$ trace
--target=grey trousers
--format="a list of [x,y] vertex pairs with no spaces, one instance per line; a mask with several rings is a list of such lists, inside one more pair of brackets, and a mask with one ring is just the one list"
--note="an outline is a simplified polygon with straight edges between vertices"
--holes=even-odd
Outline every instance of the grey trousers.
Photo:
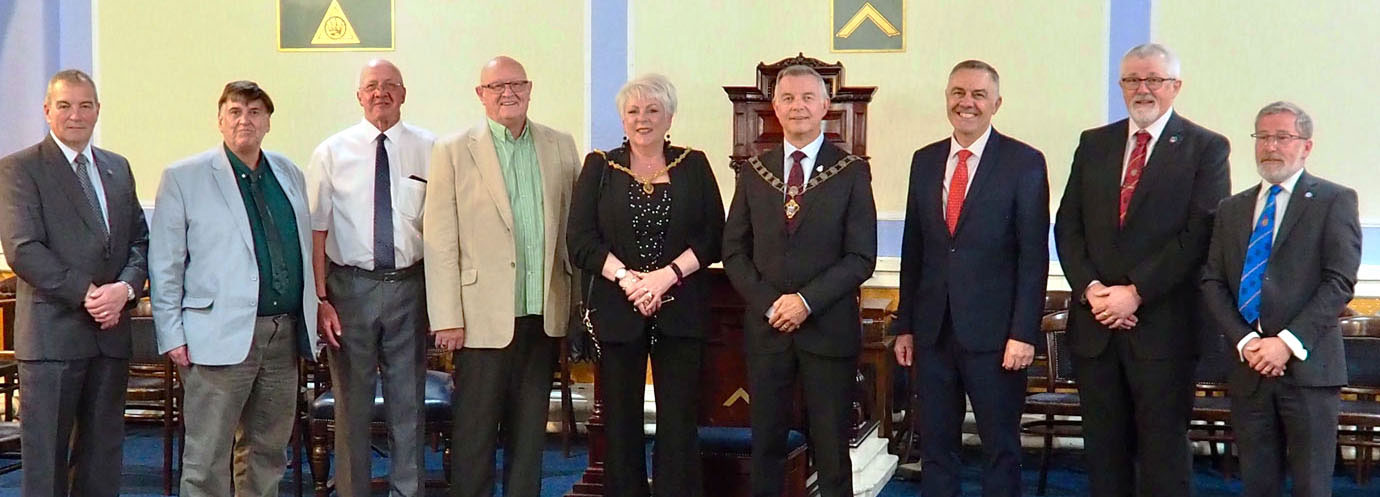
[[425,359],[427,322],[424,279],[420,270],[398,281],[382,281],[368,277],[355,270],[333,266],[327,278],[328,293],[342,324],[341,349],[327,348],[335,398],[334,436],[336,490],[341,497],[369,497],[371,475],[370,425],[373,420],[376,384],[381,372],[390,461],[389,495],[393,497],[415,497],[422,494],[421,473],[423,469]]
[[182,497],[275,497],[287,463],[285,451],[293,429],[298,386],[296,322],[288,315],[256,318],[253,338],[247,358],[239,364],[222,366],[193,365],[182,369],[185,395],[185,425],[186,435],[180,491]]
[[453,400],[455,416],[453,431],[454,455],[452,497],[486,497],[494,495],[495,451],[502,433],[504,453],[503,496],[508,497],[540,497],[542,455],[552,379],[558,352],[558,339],[546,336],[541,316],[524,316],[516,319],[513,341],[506,348],[496,349],[463,348],[455,353],[456,387]]
[[20,405],[21,426],[22,496],[58,497],[71,496],[92,497],[118,496],[122,461],[123,419],[129,360],[106,357],[95,358],[64,361],[20,361],[19,374],[23,382],[23,399]]
[[1339,387],[1304,387],[1288,383],[1278,378],[1261,378],[1255,390],[1247,392],[1231,391],[1231,415],[1240,455],[1243,497],[1279,497],[1284,495],[1286,473],[1293,479],[1292,496],[1297,497],[1330,497],[1332,493],[1332,477],[1335,461],[1337,437],[1337,419],[1340,406]]

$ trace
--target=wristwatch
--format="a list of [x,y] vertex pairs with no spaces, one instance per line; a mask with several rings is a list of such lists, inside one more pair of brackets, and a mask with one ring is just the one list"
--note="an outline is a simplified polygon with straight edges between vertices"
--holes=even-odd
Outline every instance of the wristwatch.
[[134,288],[127,282],[121,281],[119,282],[126,287],[127,291],[127,297],[126,301],[130,301],[135,300],[136,294]]
[[620,268],[615,271],[614,276],[614,281],[619,282],[627,276],[628,272],[626,268]]

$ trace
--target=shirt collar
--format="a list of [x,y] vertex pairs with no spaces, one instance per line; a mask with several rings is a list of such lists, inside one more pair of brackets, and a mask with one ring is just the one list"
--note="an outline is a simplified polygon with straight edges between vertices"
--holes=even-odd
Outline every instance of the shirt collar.
[[[1162,133],[1174,111],[1172,107],[1145,129],[1151,136],[1151,141],[1156,140]],[[1140,130],[1134,121],[1128,119],[1128,142],[1134,140],[1136,133]]]
[[[361,135],[367,134],[367,139],[370,141],[376,140],[380,132],[374,124],[362,118],[359,125],[361,128]],[[401,120],[380,134],[386,135],[388,140],[397,143],[401,137],[405,128]]]
[[234,171],[238,174],[245,174],[254,177],[260,177],[271,171],[271,167],[266,155],[261,148],[258,161],[255,169],[252,170],[231,151],[227,145],[223,144],[224,151]]
[[974,158],[980,159],[981,154],[985,149],[993,129],[990,124],[986,131],[968,147],[962,147],[955,138],[951,136],[950,143],[950,157],[954,156],[961,150],[967,150],[971,152]]
[[783,149],[784,157],[788,158],[797,150],[803,151],[808,159],[816,159],[819,151],[822,146],[824,139],[824,135],[822,131],[812,142],[801,148],[797,148],[788,141],[783,139]]
[[[78,154],[78,151],[72,149],[56,137],[55,133],[50,130],[50,136],[63,153],[69,166],[73,165],[75,159]],[[90,162],[94,161],[92,154],[92,148],[89,142],[88,142],[81,151]]]
[[[1305,168],[1301,168],[1283,181],[1279,183],[1283,193],[1287,195],[1291,195],[1297,185],[1296,185]],[[1274,184],[1262,180],[1260,190],[1258,194],[1258,198],[1262,198],[1268,194],[1268,190]]]
[[530,137],[530,123],[526,123],[523,128],[522,135],[517,137],[513,137],[510,130],[505,126],[490,118],[486,118],[487,122],[493,138],[500,141],[509,142],[519,141],[524,139]]

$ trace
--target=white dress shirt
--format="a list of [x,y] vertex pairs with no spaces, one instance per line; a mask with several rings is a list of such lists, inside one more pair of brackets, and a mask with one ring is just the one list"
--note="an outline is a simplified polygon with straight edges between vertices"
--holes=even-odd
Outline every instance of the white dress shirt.
[[967,181],[965,185],[964,196],[965,200],[971,188],[983,152],[992,132],[990,124],[987,129],[980,137],[967,147],[961,146],[955,138],[951,137],[950,142],[950,152],[947,158],[941,197],[941,210],[947,206],[950,185],[958,163],[958,153],[963,150],[968,150],[972,155],[966,163],[967,171]]
[[[307,170],[307,189],[313,231],[328,231],[325,248],[328,257],[333,263],[374,270],[374,185],[377,138],[380,132],[373,124],[363,121],[326,139],[313,152]],[[383,132],[389,165],[390,186],[393,208],[395,263],[398,268],[410,267],[424,257],[421,236],[423,207],[428,163],[435,136],[429,131],[400,122]]]
[[[1272,247],[1278,243],[1278,232],[1280,224],[1284,218],[1291,196],[1304,169],[1300,169],[1280,183],[1281,190],[1275,197],[1275,210],[1272,222]],[[1284,329],[1277,335],[1288,347],[1291,351],[1293,356],[1302,361],[1307,359],[1308,351],[1291,331]],[[1262,181],[1258,193],[1250,225],[1253,230],[1265,207],[1271,182]],[[1261,337],[1258,331],[1247,335],[1236,344],[1240,360],[1244,361],[1244,348],[1249,341]]]
[[[1173,109],[1171,108],[1144,130],[1150,134],[1150,139],[1147,143],[1145,163],[1147,166],[1152,153],[1157,143],[1160,138],[1167,123],[1173,113]],[[1130,160],[1135,148],[1136,141],[1135,134],[1141,130],[1134,121],[1128,121],[1128,137],[1124,152],[1122,163],[1121,177],[1123,182],[1128,169]]]
[[783,140],[783,173],[781,177],[783,180],[788,182],[791,169],[794,161],[791,157],[794,152],[798,150],[804,152],[805,156],[801,161],[803,173],[802,185],[808,182],[814,170],[818,154],[824,141],[824,134],[821,132],[812,142],[801,148],[797,148],[788,141]]
[[[72,149],[65,144],[50,130],[50,134],[53,140],[57,144],[67,160],[68,165],[76,174],[86,174],[92,185],[100,207],[102,220],[106,223],[108,232],[109,226],[109,212],[101,176],[93,155],[89,141],[80,152]],[[83,172],[76,169],[75,159],[79,152],[86,157],[88,164],[87,170]]]

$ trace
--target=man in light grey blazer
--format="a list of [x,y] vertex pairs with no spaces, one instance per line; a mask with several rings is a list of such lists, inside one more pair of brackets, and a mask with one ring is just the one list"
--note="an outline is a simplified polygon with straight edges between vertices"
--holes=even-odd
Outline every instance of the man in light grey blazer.
[[151,229],[150,264],[153,309],[160,349],[181,367],[185,388],[186,445],[180,494],[185,497],[217,496],[276,496],[286,462],[284,450],[292,431],[297,389],[296,356],[315,358],[318,347],[316,328],[317,301],[312,291],[311,237],[303,173],[286,157],[260,149],[274,107],[271,98],[256,84],[247,80],[228,83],[219,100],[218,124],[224,139],[223,145],[173,164],[164,171],[157,195]]

